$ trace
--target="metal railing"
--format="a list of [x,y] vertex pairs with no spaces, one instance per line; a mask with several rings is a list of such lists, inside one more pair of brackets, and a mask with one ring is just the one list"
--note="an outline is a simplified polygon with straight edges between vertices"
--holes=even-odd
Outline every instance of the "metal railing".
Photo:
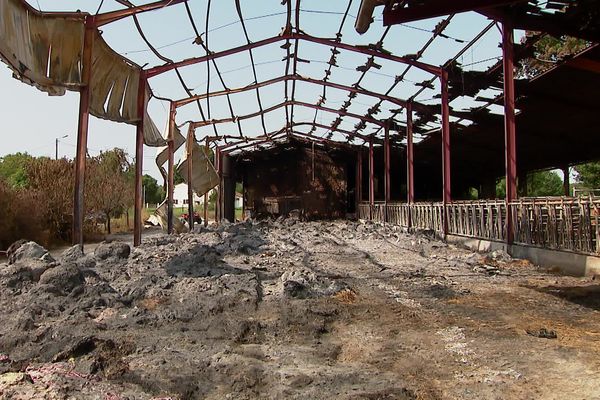
[[510,204],[513,221],[513,235],[515,243],[530,245],[553,249],[564,249],[587,254],[600,254],[600,227],[599,223],[600,213],[600,198],[549,198],[523,199]]
[[486,239],[502,241],[506,239],[506,202],[491,200],[488,201],[453,202],[446,206],[448,222],[448,233],[458,235]]
[[[514,243],[551,249],[572,251],[578,253],[600,255],[600,197],[577,198],[573,197],[561,198],[523,198],[509,204],[512,221],[512,234]],[[482,200],[480,201],[459,201],[444,205],[438,202],[428,203],[416,203],[409,205],[405,203],[388,203],[378,202],[371,206],[366,202],[359,203],[359,218],[388,223],[412,228],[432,230],[442,234],[446,217],[448,234],[470,237],[495,241],[506,241],[507,211],[506,201],[497,200]]]

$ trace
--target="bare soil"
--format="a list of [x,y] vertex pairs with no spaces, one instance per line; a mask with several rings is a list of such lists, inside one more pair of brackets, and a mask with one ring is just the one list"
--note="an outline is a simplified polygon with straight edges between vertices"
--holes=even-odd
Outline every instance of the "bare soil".
[[419,399],[600,399],[600,284],[591,278],[562,277],[499,253],[484,255],[447,245],[425,234],[409,234],[396,227],[344,221],[306,222],[284,220],[226,225],[192,234],[150,237],[127,257],[126,244],[101,244],[92,254],[82,255],[71,249],[58,261],[20,260],[11,265],[0,263],[0,399]]

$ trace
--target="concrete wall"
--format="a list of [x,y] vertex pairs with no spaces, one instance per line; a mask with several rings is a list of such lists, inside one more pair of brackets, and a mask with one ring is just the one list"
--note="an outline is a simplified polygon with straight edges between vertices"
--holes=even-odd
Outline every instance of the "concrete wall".
[[448,242],[465,246],[473,250],[481,252],[487,252],[499,249],[504,250],[513,257],[517,258],[526,259],[537,265],[547,268],[555,268],[565,274],[576,276],[583,276],[600,275],[600,257],[593,256],[564,251],[552,250],[529,246],[517,245],[507,246],[505,243],[453,235],[448,235],[446,239]]

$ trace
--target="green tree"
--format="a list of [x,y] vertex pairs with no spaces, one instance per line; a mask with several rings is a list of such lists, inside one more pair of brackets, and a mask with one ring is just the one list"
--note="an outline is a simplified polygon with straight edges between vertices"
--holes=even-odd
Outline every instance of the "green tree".
[[553,171],[539,171],[528,175],[527,190],[527,195],[531,197],[548,196],[560,196],[564,194],[563,183],[559,175]]
[[160,203],[164,198],[164,192],[162,187],[158,185],[158,183],[156,179],[149,175],[145,174],[143,177],[143,186],[145,190],[145,203]]
[[129,162],[125,151],[116,147],[115,149],[101,153],[96,157],[88,158],[88,177],[86,185],[86,191],[89,196],[88,204],[90,209],[96,212],[102,213],[106,221],[106,229],[109,234],[111,233],[111,218],[121,216],[133,204],[134,192],[134,187],[131,177],[131,173],[132,167]]
[[[529,197],[554,196],[559,196],[563,195],[563,182],[559,175],[553,171],[537,171],[532,173],[528,174],[526,183],[526,196]],[[505,178],[501,178],[497,183],[496,188],[496,196],[499,198],[505,198],[506,194],[506,184]]]
[[576,174],[576,179],[578,183],[589,189],[596,189],[600,188],[600,162],[592,162],[583,164],[574,167]]
[[182,174],[178,171],[178,168],[174,168],[174,185],[177,185],[181,183],[184,183],[184,179]]
[[26,187],[28,183],[27,178],[27,171],[26,173],[27,164],[34,158],[26,153],[21,153],[19,152],[14,154],[10,154],[0,158],[0,178],[4,180],[10,187],[17,188],[21,188]]
[[42,158],[32,158],[26,167],[26,173],[28,185],[27,189],[36,200],[37,204],[42,210],[42,219],[39,223],[41,228],[46,228],[54,238],[67,241],[70,237],[70,230],[72,219],[72,214],[74,178],[74,163],[66,159],[53,160],[44,157]]
[[[569,36],[565,36],[558,38],[548,35],[544,35],[535,43],[532,57],[525,59],[522,63],[522,74],[531,77],[543,72],[557,63],[566,57],[577,53],[585,49],[590,44],[587,41]],[[530,36],[538,34],[534,32],[527,32],[523,40]]]

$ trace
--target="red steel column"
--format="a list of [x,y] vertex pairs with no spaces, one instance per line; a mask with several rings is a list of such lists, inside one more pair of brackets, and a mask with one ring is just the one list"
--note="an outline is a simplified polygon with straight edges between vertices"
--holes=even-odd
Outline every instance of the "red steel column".
[[442,216],[443,232],[445,236],[448,232],[448,224],[446,207],[451,201],[451,181],[450,146],[449,106],[448,85],[448,74],[446,70],[442,70],[441,79],[442,109],[442,159],[443,193],[442,201],[443,203],[443,218]]
[[409,102],[406,109],[407,113],[407,203],[409,204],[414,203],[414,160],[413,137],[413,121],[412,106],[412,102]]
[[192,123],[190,123],[187,136],[186,146],[187,158],[186,156],[187,164],[187,179],[188,201],[188,225],[190,233],[193,229],[194,225],[194,218],[193,195],[192,181],[193,171],[193,163],[192,159],[193,155],[193,146],[195,143],[195,130]]
[[505,126],[505,156],[506,178],[506,205],[507,209],[506,224],[506,238],[507,244],[512,244],[514,239],[513,234],[513,222],[511,209],[509,204],[517,198],[517,171],[516,148],[515,106],[514,73],[514,42],[512,25],[508,22],[504,21],[502,27],[502,39],[504,78],[504,104]]
[[167,185],[168,227],[168,232],[169,234],[173,233],[173,205],[174,183],[174,142],[175,124],[176,108],[175,103],[171,102],[169,120],[168,145],[168,172]]
[[409,228],[413,227],[412,226],[410,207],[414,201],[414,165],[413,132],[413,123],[412,106],[412,102],[408,102],[406,107],[407,115],[407,203],[409,206],[408,219],[407,223]]
[[82,85],[80,91],[79,118],[77,136],[77,144],[75,162],[75,180],[73,210],[72,243],[78,244],[83,248],[84,199],[87,144],[89,120],[90,86],[92,67],[93,35],[95,28],[92,17],[88,16],[85,21],[84,45],[83,49],[82,66]]
[[384,192],[384,205],[385,209],[384,216],[384,221],[387,222],[388,220],[388,204],[390,200],[391,187],[390,170],[390,153],[389,130],[389,122],[386,122],[384,129],[384,185],[385,183]]
[[384,138],[384,160],[385,182],[385,200],[386,205],[390,201],[391,197],[391,189],[390,168],[390,164],[391,160],[390,151],[389,128],[389,124],[386,124],[384,130],[385,137]]
[[373,211],[375,194],[374,181],[374,158],[373,141],[372,137],[369,142],[369,191],[370,219],[374,218],[373,217]]
[[362,160],[362,149],[357,152],[357,160],[356,183],[356,192],[357,212],[357,216],[358,214],[358,208],[362,199],[362,171],[363,167]]
[[143,160],[144,131],[145,109],[146,105],[145,100],[147,83],[147,79],[143,70],[140,72],[137,105],[138,120],[136,128],[136,148],[135,171],[135,189],[134,212],[134,246],[139,246],[141,242],[142,231],[143,227],[142,223],[142,209],[143,205],[142,182]]
[[[208,197],[209,199],[208,192],[204,194],[203,215],[204,224],[205,228],[208,224]],[[207,157],[209,154],[210,149],[209,146],[209,140],[207,135],[205,142],[205,150]]]
[[215,145],[215,150],[216,168],[218,176],[219,182],[216,189],[217,191],[217,196],[215,204],[215,221],[218,226],[220,216],[219,214],[220,210],[221,192],[221,163],[220,158],[221,154],[219,149],[217,145]]

